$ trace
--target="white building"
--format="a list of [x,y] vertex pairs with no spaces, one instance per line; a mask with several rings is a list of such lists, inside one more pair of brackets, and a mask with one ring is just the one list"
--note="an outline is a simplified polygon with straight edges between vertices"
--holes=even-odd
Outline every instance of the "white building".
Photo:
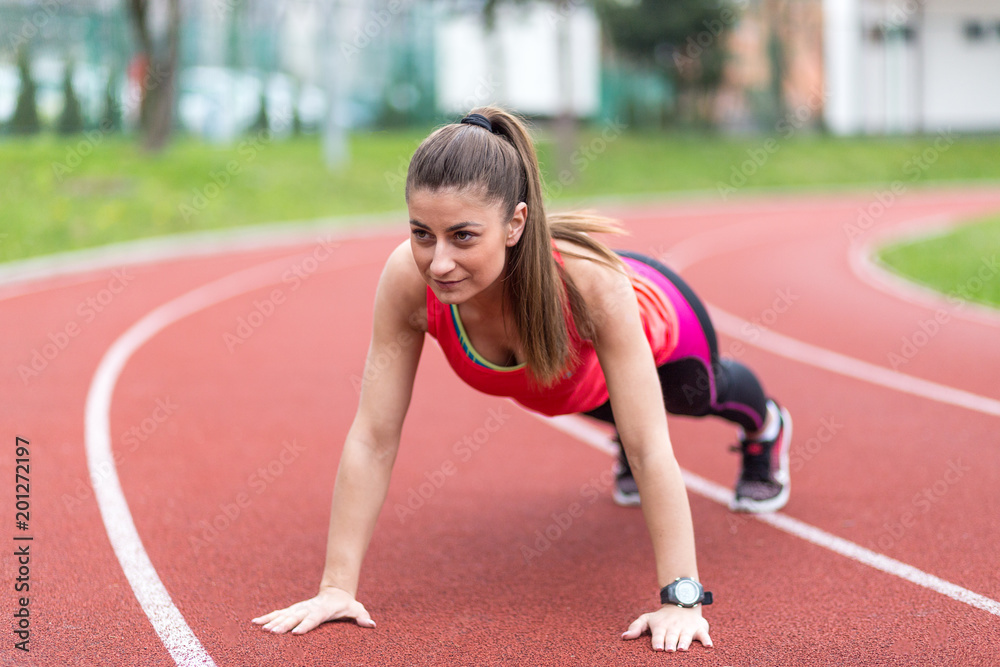
[[566,111],[581,117],[596,115],[600,101],[600,66],[601,50],[599,22],[593,10],[585,3],[575,2],[559,5],[549,2],[531,2],[522,4],[498,6],[493,31],[487,30],[483,16],[478,13],[444,14],[435,33],[435,76],[438,108],[448,113],[461,113],[480,104],[497,102],[526,114],[554,116]]
[[836,134],[956,131],[1000,131],[1000,0],[823,0],[825,75],[827,95],[824,114],[828,127]]

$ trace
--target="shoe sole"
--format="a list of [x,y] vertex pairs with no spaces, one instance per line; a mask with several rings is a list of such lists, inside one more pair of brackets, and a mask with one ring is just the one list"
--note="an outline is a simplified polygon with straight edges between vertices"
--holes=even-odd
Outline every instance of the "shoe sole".
[[789,452],[792,429],[792,421],[789,413],[785,408],[781,408],[780,412],[782,420],[782,435],[780,443],[779,468],[774,474],[775,479],[782,484],[782,491],[775,497],[760,501],[747,498],[738,499],[734,497],[730,503],[730,510],[736,512],[759,513],[765,513],[778,511],[786,505],[790,494]]
[[641,504],[641,500],[638,494],[629,494],[623,493],[617,489],[615,489],[612,494],[613,500],[617,505],[624,507],[633,507]]

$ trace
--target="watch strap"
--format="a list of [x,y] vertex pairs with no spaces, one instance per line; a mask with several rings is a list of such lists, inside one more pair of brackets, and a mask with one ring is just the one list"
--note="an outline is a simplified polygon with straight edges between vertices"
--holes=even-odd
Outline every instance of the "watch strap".
[[[671,604],[679,604],[674,600],[670,600],[670,588],[678,582],[676,581],[660,589],[660,601],[662,605]],[[700,601],[690,606],[695,606],[698,604],[705,605],[709,605],[713,603],[713,594],[709,591],[704,590],[702,586],[702,597]],[[681,607],[685,605],[677,605]]]

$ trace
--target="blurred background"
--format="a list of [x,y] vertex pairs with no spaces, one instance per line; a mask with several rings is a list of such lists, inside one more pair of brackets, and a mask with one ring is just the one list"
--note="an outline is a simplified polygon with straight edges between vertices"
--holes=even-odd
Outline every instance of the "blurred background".
[[744,188],[920,183],[950,180],[994,182],[1000,175],[1000,84],[1000,0],[318,0],[0,0],[0,261],[145,236],[254,223],[401,210],[406,165],[414,147],[437,124],[454,121],[475,105],[499,103],[529,117],[535,128],[551,199],[573,203],[594,198],[698,190],[725,198]]

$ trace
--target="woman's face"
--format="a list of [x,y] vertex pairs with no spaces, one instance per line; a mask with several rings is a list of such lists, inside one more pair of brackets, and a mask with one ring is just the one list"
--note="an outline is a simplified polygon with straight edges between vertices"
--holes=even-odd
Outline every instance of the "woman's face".
[[492,297],[505,268],[506,248],[517,243],[523,231],[527,208],[524,203],[519,203],[510,219],[506,218],[500,206],[486,202],[467,190],[450,189],[434,190],[415,190],[410,193],[408,204],[411,236],[411,250],[418,269],[439,300],[446,304],[459,304],[484,293]]

